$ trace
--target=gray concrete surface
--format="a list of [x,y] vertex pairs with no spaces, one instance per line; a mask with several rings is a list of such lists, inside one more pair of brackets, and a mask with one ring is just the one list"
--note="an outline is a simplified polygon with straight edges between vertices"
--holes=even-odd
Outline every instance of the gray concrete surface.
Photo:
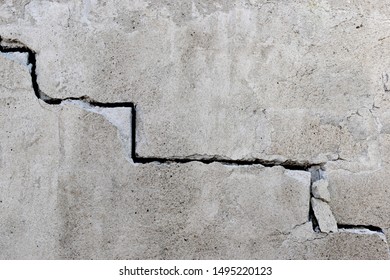
[[[23,1],[6,0],[0,4],[0,259],[192,259],[277,259],[389,259],[387,240],[390,236],[388,172],[390,149],[390,89],[389,6],[386,1],[354,2],[346,4],[339,1],[268,1],[262,0],[202,1],[95,1],[91,0]],[[328,182],[329,197],[314,190],[320,179]],[[332,230],[321,228],[325,217],[334,216]],[[317,200],[311,196],[320,198],[322,207],[314,207]]]

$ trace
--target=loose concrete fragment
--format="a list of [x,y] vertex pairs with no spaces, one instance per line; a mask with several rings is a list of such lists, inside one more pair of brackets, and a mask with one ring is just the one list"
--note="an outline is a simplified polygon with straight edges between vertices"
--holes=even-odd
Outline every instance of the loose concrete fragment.
[[328,185],[329,185],[327,180],[322,179],[314,182],[313,181],[312,188],[312,193],[314,197],[322,200],[326,202],[330,202],[330,194],[328,189]]
[[327,232],[325,233],[333,232],[337,232],[337,223],[328,204],[320,199],[312,198],[311,201],[314,213],[318,221],[321,232]]

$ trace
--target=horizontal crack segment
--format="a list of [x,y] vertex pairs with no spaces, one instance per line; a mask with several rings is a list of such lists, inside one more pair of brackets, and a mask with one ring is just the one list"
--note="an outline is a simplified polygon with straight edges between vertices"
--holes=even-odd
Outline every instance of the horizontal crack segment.
[[339,230],[346,230],[352,232],[365,234],[363,233],[371,233],[384,234],[384,232],[382,228],[376,226],[370,225],[359,225],[341,224],[337,224]]

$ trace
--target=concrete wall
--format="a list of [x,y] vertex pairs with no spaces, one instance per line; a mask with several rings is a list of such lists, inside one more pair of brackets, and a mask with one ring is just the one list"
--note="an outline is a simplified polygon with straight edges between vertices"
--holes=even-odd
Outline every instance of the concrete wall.
[[296,1],[234,0],[229,1],[99,0],[3,0],[0,6],[0,259],[388,259],[390,231],[390,159],[390,2],[381,0],[367,1],[300,0]]

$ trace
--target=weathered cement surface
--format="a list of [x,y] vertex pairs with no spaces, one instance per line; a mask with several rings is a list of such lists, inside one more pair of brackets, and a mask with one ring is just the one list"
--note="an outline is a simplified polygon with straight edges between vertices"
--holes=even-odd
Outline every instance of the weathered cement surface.
[[[0,3],[0,34],[2,47],[28,48],[36,52],[37,83],[45,95],[61,99],[83,97],[104,103],[131,102],[136,106],[136,123],[133,127],[131,108],[100,108],[81,101],[67,101],[59,105],[48,105],[36,98],[31,82],[26,54],[4,53],[0,57],[0,140],[0,258],[326,258],[387,258],[390,223],[388,173],[390,153],[389,10],[386,0],[343,4],[338,1],[173,1],[75,1],[7,1]],[[338,233],[329,234],[315,232],[311,225],[309,167],[320,163],[330,194],[326,204],[339,225]],[[294,163],[299,170],[257,165],[229,166],[219,163],[181,162],[174,159],[225,160],[259,160],[269,164]],[[170,164],[134,163],[134,157],[171,160]],[[343,226],[370,229],[366,232],[343,229]],[[131,148],[134,134],[136,149]],[[318,218],[327,213],[313,213]]]

